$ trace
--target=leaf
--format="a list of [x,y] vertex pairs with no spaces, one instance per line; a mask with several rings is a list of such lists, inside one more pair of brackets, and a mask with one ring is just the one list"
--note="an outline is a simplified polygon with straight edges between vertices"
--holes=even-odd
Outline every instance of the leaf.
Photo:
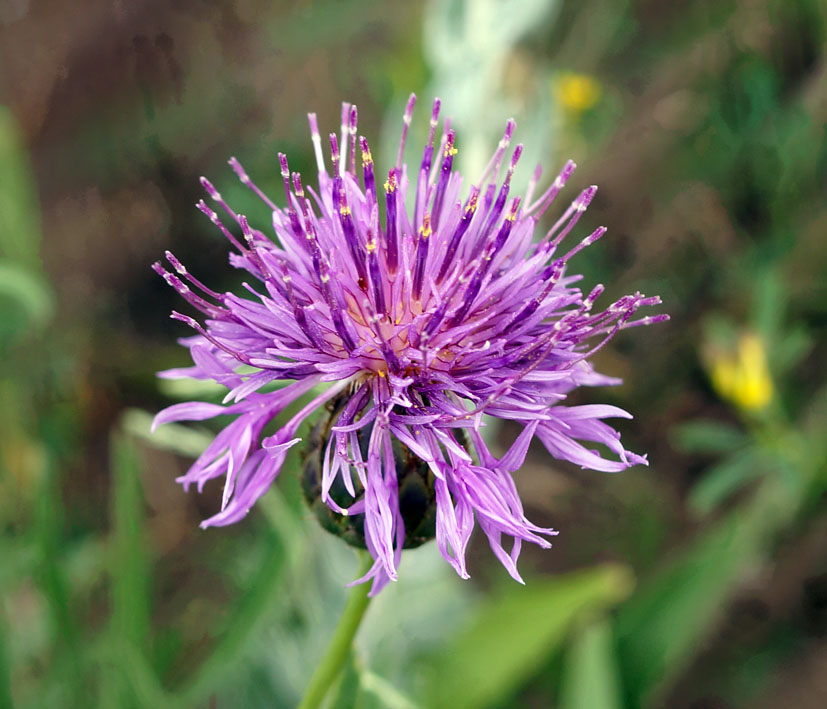
[[737,528],[731,519],[696,543],[689,553],[662,572],[619,612],[617,624],[619,654],[624,677],[632,684],[633,706],[643,706],[653,690],[682,667],[701,638],[708,632],[741,569],[739,559],[743,553],[738,542]]
[[203,400],[210,401],[214,399],[219,401],[227,392],[227,387],[210,380],[204,380],[184,378],[180,379],[159,379],[158,388],[163,395],[173,399],[190,400]]
[[331,709],[350,709],[348,708],[363,705],[360,701],[360,670],[357,666],[352,648],[348,655],[347,660],[342,670],[330,704]]
[[139,409],[128,409],[123,413],[122,423],[124,430],[146,442],[146,444],[154,448],[193,458],[198,457],[214,439],[214,433],[197,427],[175,423],[169,423],[159,427],[155,432],[150,432],[150,428],[153,418],[151,414]]
[[806,328],[800,327],[788,331],[782,336],[773,341],[770,355],[773,369],[778,376],[782,375],[788,372],[798,364],[812,349],[814,344],[813,338]]
[[36,271],[41,269],[39,254],[41,230],[34,178],[14,117],[8,109],[0,105],[0,255]]
[[0,614],[0,707],[13,707],[14,704],[12,700],[10,674],[11,676],[11,664],[7,647],[7,629],[3,618]]
[[258,504],[273,523],[265,538],[265,555],[254,578],[250,580],[246,591],[229,610],[225,620],[215,632],[216,641],[209,656],[177,689],[174,696],[186,706],[196,705],[210,693],[219,690],[227,683],[232,671],[243,661],[254,642],[271,624],[261,622],[280,604],[284,603],[284,587],[296,569],[298,562],[308,555],[300,522],[277,486],[273,486]]
[[764,266],[758,268],[759,272],[754,274],[753,281],[756,285],[753,294],[753,309],[752,318],[756,328],[765,342],[776,342],[781,334],[781,328],[784,321],[784,313],[788,296],[778,272],[777,268]]
[[737,427],[727,423],[710,419],[696,419],[673,427],[671,434],[674,446],[685,453],[727,453],[745,444],[748,440],[747,435]]
[[378,675],[369,671],[363,671],[361,680],[363,695],[372,695],[376,701],[376,706],[385,709],[419,709],[419,705],[416,704],[386,680]]
[[711,467],[702,478],[692,489],[689,496],[688,503],[691,510],[698,515],[707,515],[726,499],[748,482],[758,477],[763,471],[759,457],[755,449],[748,449],[732,456],[720,463]]
[[0,313],[3,317],[0,327],[0,336],[9,336],[22,332],[40,329],[50,321],[54,311],[54,298],[50,286],[40,274],[8,259],[0,259]]
[[558,706],[562,709],[619,709],[622,705],[616,655],[611,625],[607,619],[603,618],[597,622],[588,625],[576,634],[565,656],[563,669],[561,694]]
[[113,480],[113,529],[111,562],[112,590],[112,629],[116,636],[130,646],[144,652],[148,650],[150,627],[149,607],[150,565],[144,526],[143,500],[140,481],[140,465],[134,445],[121,432],[111,436],[111,472]]
[[650,580],[619,610],[615,627],[618,644],[618,655],[625,684],[627,704],[631,706],[647,706],[653,703],[653,696],[684,668],[716,623],[746,570],[760,559],[773,535],[788,522],[800,503],[800,492],[776,477],[768,476],[752,497],[720,522],[702,535],[680,556],[663,568]]
[[534,579],[527,587],[515,586],[484,604],[473,625],[450,643],[447,648],[432,659],[427,707],[482,707],[504,699],[541,666],[550,652],[560,644],[571,627],[586,615],[599,612],[625,598],[631,591],[633,580],[627,567],[607,565],[574,572],[548,580]]

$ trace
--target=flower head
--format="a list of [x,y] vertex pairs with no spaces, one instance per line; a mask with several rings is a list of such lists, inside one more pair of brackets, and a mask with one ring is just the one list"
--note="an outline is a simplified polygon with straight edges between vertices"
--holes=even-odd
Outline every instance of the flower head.
[[[407,103],[397,163],[379,178],[366,139],[357,134],[357,107],[344,104],[340,136],[330,134],[328,163],[314,114],[308,116],[318,169],[318,187],[308,187],[279,154],[286,203],[279,207],[253,183],[235,158],[229,161],[238,178],[271,208],[274,240],[235,212],[205,178],[202,183],[222,216],[202,201],[197,205],[232,243],[231,264],[256,279],[246,296],[214,292],[200,282],[169,252],[170,272],[157,263],[153,268],[203,315],[203,323],[176,312],[171,316],[189,324],[198,334],[182,341],[190,350],[195,366],[162,372],[160,376],[215,380],[229,389],[223,405],[195,402],[174,405],[158,413],[154,424],[227,415],[234,417],[180,480],[186,486],[224,477],[222,509],[201,526],[228,525],[242,519],[275,480],[302,423],[322,406],[333,412],[321,447],[319,471],[320,500],[338,515],[361,516],[365,544],[376,563],[362,581],[373,580],[373,594],[395,577],[408,530],[400,507],[401,449],[420,463],[420,478],[435,502],[434,532],[440,552],[462,577],[467,577],[465,549],[476,522],[487,536],[493,551],[514,578],[521,581],[516,564],[523,540],[548,548],[551,531],[528,521],[511,476],[521,465],[535,435],[554,457],[611,473],[646,460],[623,449],[618,434],[602,419],[631,415],[610,405],[562,406],[567,393],[579,386],[619,383],[593,371],[588,358],[622,328],[666,319],[661,315],[633,320],[637,308],[661,302],[636,293],[595,311],[602,285],[585,294],[575,286],[580,277],[566,273],[570,258],[604,234],[602,226],[571,247],[562,246],[595,194],[595,186],[583,190],[548,231],[535,240],[536,226],[575,169],[570,161],[541,195],[534,195],[541,174],[538,166],[524,197],[511,195],[511,182],[523,145],[508,153],[515,124],[511,120],[483,175],[466,190],[453,165],[457,140],[448,120],[438,135],[440,101],[434,101],[428,138],[418,170],[401,162],[416,97]],[[485,416],[515,421],[523,430],[502,458],[493,455],[481,434]],[[308,402],[274,434],[264,435],[264,428],[289,405],[301,399]],[[347,505],[333,499],[334,483],[347,489]],[[606,455],[582,445],[581,440],[603,444]]]

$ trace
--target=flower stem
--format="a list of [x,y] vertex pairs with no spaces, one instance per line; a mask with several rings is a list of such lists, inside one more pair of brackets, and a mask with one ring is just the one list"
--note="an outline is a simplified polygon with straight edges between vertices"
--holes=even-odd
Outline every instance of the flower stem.
[[[298,709],[315,709],[319,706],[338,677],[346,661],[355,636],[370,600],[369,595],[370,583],[355,585],[351,590],[338,624],[325,653],[312,676]],[[368,572],[373,561],[367,553],[362,554],[360,576]]]

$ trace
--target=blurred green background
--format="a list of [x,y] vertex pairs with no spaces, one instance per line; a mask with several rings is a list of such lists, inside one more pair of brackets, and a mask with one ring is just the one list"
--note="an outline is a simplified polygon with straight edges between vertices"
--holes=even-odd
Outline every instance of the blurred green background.
[[[598,357],[598,368],[626,380],[618,389],[576,393],[574,402],[607,401],[636,413],[622,428],[628,448],[649,453],[650,466],[613,475],[573,469],[534,449],[516,479],[533,521],[562,531],[551,551],[526,548],[520,562],[528,587],[513,584],[478,537],[470,549],[470,583],[456,578],[433,544],[405,554],[399,581],[376,599],[331,707],[733,707],[827,707],[827,337],[827,5],[821,0],[478,0],[419,3],[228,0],[129,1],[1,0],[0,16],[0,707],[289,707],[295,704],[331,632],[357,564],[347,548],[315,527],[299,498],[295,459],[253,514],[234,527],[200,532],[197,523],[218,507],[218,486],[186,496],[174,482],[212,434],[207,426],[147,432],[150,414],[170,402],[214,393],[161,385],[154,371],[187,363],[175,339],[189,332],[166,315],[181,302],[149,268],[167,247],[211,286],[234,287],[224,239],[194,207],[206,174],[238,209],[266,221],[225,164],[235,154],[262,188],[280,195],[277,150],[310,177],[312,160],[305,113],[315,109],[324,128],[336,130],[341,100],[355,102],[378,164],[390,164],[406,94],[415,90],[426,105],[437,94],[456,123],[462,169],[474,171],[512,114],[527,152],[521,180],[540,159],[550,176],[569,156],[580,164],[572,183],[601,186],[580,233],[605,223],[610,234],[576,258],[574,269],[607,286],[607,299],[635,290],[661,295],[672,322],[619,335]],[[498,434],[505,446],[515,433],[506,426]]]

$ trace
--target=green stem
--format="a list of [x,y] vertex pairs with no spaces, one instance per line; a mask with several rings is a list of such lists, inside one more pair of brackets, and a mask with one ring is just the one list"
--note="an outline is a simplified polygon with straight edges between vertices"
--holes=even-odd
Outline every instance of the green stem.
[[[318,665],[310,681],[298,709],[317,709],[338,677],[346,661],[355,636],[370,600],[368,596],[370,584],[364,583],[353,587],[348,598],[337,627],[329,644],[324,656]],[[363,553],[360,576],[366,574],[373,562],[367,553]]]

